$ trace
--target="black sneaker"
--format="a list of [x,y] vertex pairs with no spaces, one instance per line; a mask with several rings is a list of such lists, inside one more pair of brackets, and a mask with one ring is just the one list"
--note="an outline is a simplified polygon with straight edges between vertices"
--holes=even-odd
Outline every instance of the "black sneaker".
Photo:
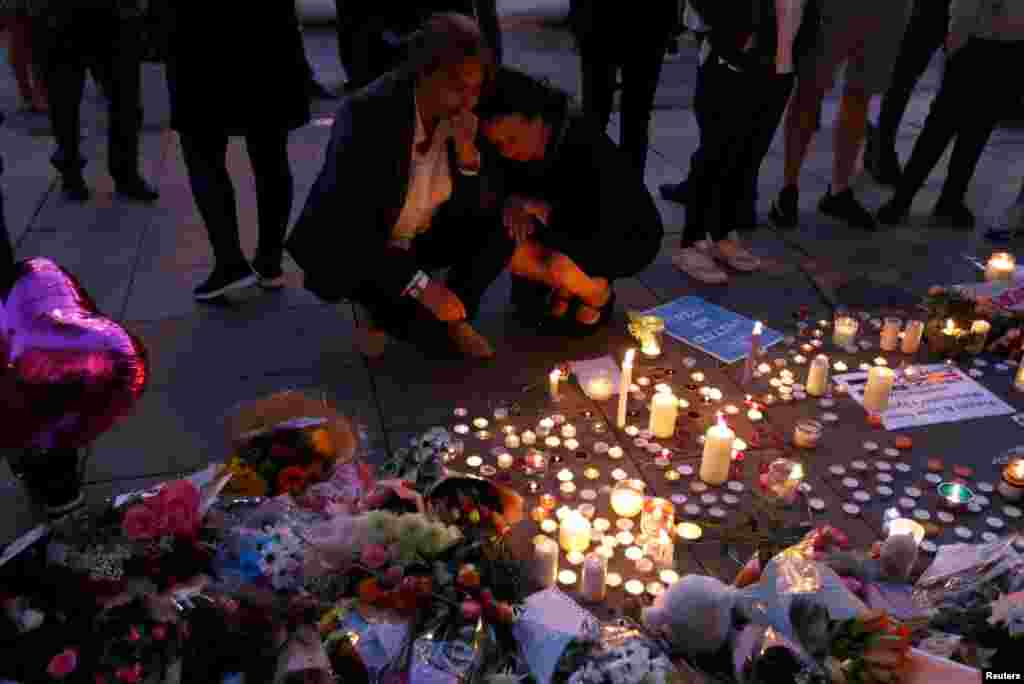
[[252,263],[253,270],[257,275],[259,287],[266,290],[278,290],[283,288],[285,284],[284,272],[280,265],[274,266],[268,266],[260,263],[258,259]]
[[691,198],[689,184],[689,180],[687,179],[675,184],[663,184],[659,186],[659,193],[663,199],[684,205],[689,203]]
[[796,228],[799,223],[799,189],[795,186],[786,186],[780,192],[778,196],[773,202],[770,209],[769,217],[775,228],[786,229]]
[[227,269],[216,267],[206,281],[193,290],[195,299],[202,301],[215,299],[230,291],[246,288],[258,282],[258,276],[246,261],[243,265]]
[[64,197],[70,201],[79,202],[85,202],[90,198],[91,193],[82,175],[77,174],[75,175],[66,175],[62,176],[62,192]]
[[842,221],[853,227],[861,228],[867,230],[875,230],[877,226],[874,216],[861,205],[854,195],[852,189],[848,188],[837,195],[832,193],[830,185],[828,190],[819,203],[819,210],[824,214]]
[[932,216],[934,220],[944,225],[948,225],[960,229],[969,230],[974,228],[976,223],[975,216],[971,211],[962,201],[952,202],[945,202],[941,200],[935,205]]
[[115,188],[117,196],[130,200],[148,203],[155,202],[159,197],[159,193],[140,176],[115,182]]
[[877,212],[877,223],[891,226],[904,224],[908,223],[910,206],[906,203],[894,197],[884,204]]
[[897,153],[891,144],[885,144],[878,139],[877,132],[872,129],[868,131],[865,154],[865,168],[879,185],[894,187],[898,186],[902,173]]

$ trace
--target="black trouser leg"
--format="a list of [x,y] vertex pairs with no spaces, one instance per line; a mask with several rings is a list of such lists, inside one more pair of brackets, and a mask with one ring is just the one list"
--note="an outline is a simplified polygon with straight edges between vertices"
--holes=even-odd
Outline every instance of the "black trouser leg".
[[900,124],[917,83],[925,72],[935,51],[941,47],[947,32],[948,20],[948,3],[933,1],[915,3],[917,8],[909,23],[901,45],[899,56],[895,64],[890,84],[882,99],[877,128],[877,139],[882,152],[893,150]]
[[96,62],[97,76],[104,84],[109,102],[108,167],[112,178],[118,183],[133,180],[139,176],[140,137],[142,124],[141,95],[141,65],[136,40],[131,34],[133,24],[119,22],[110,33],[115,40],[104,49],[97,46],[102,51]]
[[615,83],[618,66],[610,57],[608,48],[589,36],[581,40],[580,50],[582,82],[581,86],[584,110],[591,116],[596,124],[603,130],[607,128],[613,107]]
[[741,159],[735,168],[738,175],[730,186],[738,188],[735,197],[735,219],[738,227],[757,227],[757,212],[758,184],[760,169],[768,153],[782,119],[794,85],[794,77],[790,75],[764,75],[753,85],[757,90],[758,101],[761,105],[751,112],[750,138]]
[[54,167],[63,175],[79,175],[86,164],[80,149],[81,130],[80,109],[85,79],[85,64],[84,55],[78,54],[72,36],[61,37],[53,36],[53,52],[47,58],[46,80],[50,101],[49,114],[56,145],[56,149],[51,161]]
[[183,132],[180,137],[184,159],[188,173],[191,188],[199,213],[205,224],[218,268],[233,268],[246,261],[240,245],[237,209],[234,188],[226,165],[227,137],[220,134],[192,135]]
[[[254,174],[257,197],[258,225],[257,270],[262,273],[275,272],[280,266],[283,253],[283,244],[292,208],[294,193],[293,181],[288,154],[288,133],[283,131],[250,135],[246,137],[246,146]],[[261,266],[267,270],[260,270]]]
[[692,109],[698,130],[698,146],[692,154],[690,160],[690,174],[692,175],[701,163],[702,155],[703,139],[706,128],[712,124],[703,113],[704,88],[704,72],[705,66],[702,64],[698,64],[696,76],[696,81],[694,94],[692,102]]
[[[0,186],[0,300],[5,296],[14,279],[14,267],[15,261],[12,241],[6,223],[3,192]],[[3,160],[0,156],[0,174],[2,174]]]
[[622,66],[623,85],[620,129],[621,133],[621,146],[640,175],[644,177],[649,144],[649,129],[656,92],[664,60],[665,46],[668,36],[668,31],[666,26],[663,32],[653,33],[644,44],[637,44],[632,47]]

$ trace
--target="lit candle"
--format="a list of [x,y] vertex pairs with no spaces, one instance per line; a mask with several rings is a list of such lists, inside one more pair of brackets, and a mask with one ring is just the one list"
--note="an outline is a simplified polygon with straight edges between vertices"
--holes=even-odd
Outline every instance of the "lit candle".
[[626,423],[626,418],[627,400],[630,387],[632,383],[632,373],[633,361],[635,354],[635,349],[628,349],[623,360],[620,376],[619,399],[617,418],[617,426],[621,429],[625,427]]
[[833,368],[836,372],[840,373],[848,371],[848,365],[842,361],[838,361],[833,366]]
[[1015,376],[1014,384],[1014,388],[1018,391],[1024,391],[1024,362],[1018,368],[1018,370]]
[[577,576],[574,571],[566,569],[559,572],[558,577],[560,583],[565,586],[571,586],[576,584],[577,580]]
[[873,363],[877,366],[887,366],[888,364],[887,360],[883,357],[876,357]]
[[691,374],[691,380],[695,383],[700,383],[704,382],[705,378],[704,373],[698,371]]
[[1024,459],[1016,458],[1011,460],[1002,472],[1002,479],[997,488],[999,492],[1006,500],[1013,501],[1019,501],[1024,495]]
[[1016,264],[1013,255],[1003,252],[997,252],[990,257],[987,263],[984,276],[986,281],[990,282],[1009,281],[1013,280],[1015,273]]
[[665,383],[658,383],[655,387],[655,391],[661,393],[667,393],[671,394],[672,390],[671,386]]
[[971,354],[980,354],[984,349],[987,338],[992,326],[988,321],[982,320],[976,320],[971,325],[969,342],[964,349]]
[[558,437],[554,436],[550,436],[545,439],[545,445],[549,448],[555,448],[560,447],[561,441]]
[[562,438],[572,438],[576,437],[577,433],[575,426],[571,424],[566,424],[561,427]]
[[531,514],[531,519],[540,524],[548,518],[548,510],[541,506],[537,506],[532,509]]
[[549,373],[549,390],[550,398],[556,402],[560,400],[560,392],[561,370],[556,368]]
[[574,480],[574,475],[572,471],[568,469],[564,468],[557,473],[557,479],[561,482],[568,482]]
[[481,430],[486,428],[489,424],[488,420],[484,418],[476,418],[473,422],[474,427]]
[[679,580],[679,576],[677,572],[670,569],[660,570],[659,579],[665,584],[670,586]]
[[678,415],[678,401],[674,395],[665,393],[656,393],[652,399],[650,412],[649,429],[658,439],[665,439],[673,436]]
[[734,442],[736,435],[725,423],[719,412],[717,424],[709,428],[705,436],[700,472],[700,479],[711,485],[720,485],[728,479]]
[[644,501],[641,518],[641,532],[648,537],[657,535],[659,532],[673,529],[675,524],[675,506],[669,501],[659,497],[651,497]]
[[559,538],[562,549],[567,552],[575,551],[582,552],[586,551],[591,541],[591,523],[580,512],[570,510],[561,520],[559,532]]
[[823,431],[823,425],[819,421],[811,420],[802,420],[797,422],[795,428],[793,441],[795,446],[806,449],[812,449],[816,447],[821,435]]
[[532,431],[528,430],[521,433],[520,438],[521,444],[525,446],[531,446],[536,443],[537,435]]
[[616,514],[624,518],[633,518],[641,512],[643,505],[645,484],[639,480],[625,480],[616,484],[612,491],[610,498],[610,505]]
[[546,588],[554,586],[558,573],[559,548],[554,540],[543,535],[534,544],[534,575],[539,585]]
[[515,460],[513,456],[507,452],[503,452],[497,456],[497,463],[498,467],[502,469],[506,469],[511,468]]
[[645,586],[643,582],[639,580],[634,579],[626,582],[625,587],[626,592],[631,595],[636,596],[642,595],[645,590]]
[[598,518],[593,521],[593,530],[599,533],[603,534],[607,532],[610,528],[610,521],[605,518]]
[[540,528],[544,533],[548,534],[552,534],[558,530],[558,522],[550,518],[545,520],[540,524]]
[[594,377],[589,380],[586,387],[586,392],[589,397],[596,401],[605,401],[611,398],[614,388],[611,380],[605,373]]
[[892,388],[895,380],[895,374],[893,370],[884,366],[874,366],[869,372],[867,384],[865,388],[863,401],[864,407],[869,413],[879,414],[885,412],[888,407]]
[[761,347],[761,339],[763,330],[763,326],[760,321],[756,321],[750,339],[750,348],[747,357],[745,361],[741,383],[745,385],[749,383],[752,378],[757,356],[759,355]]
[[572,482],[562,482],[559,486],[560,491],[563,498],[567,500],[571,500],[575,497],[576,489],[576,485]]
[[913,354],[917,352],[920,346],[925,325],[923,321],[917,320],[912,320],[907,323],[901,343],[901,351],[906,354]]
[[967,487],[958,483],[948,482],[943,482],[938,487],[938,493],[943,503],[949,508],[958,510],[966,507],[974,497],[974,493]]
[[586,556],[583,565],[580,592],[583,600],[589,602],[600,602],[604,600],[606,595],[607,567],[607,559],[604,555],[597,553],[591,553]]
[[631,546],[625,550],[624,554],[627,560],[636,561],[640,560],[644,555],[644,551],[639,547],[635,546]]
[[760,410],[758,405],[756,404],[748,410],[747,415],[748,419],[752,422],[760,422],[763,418],[763,414]]
[[689,522],[682,522],[677,527],[677,533],[681,539],[688,541],[696,541],[702,537],[702,529],[698,524]]
[[592,480],[597,480],[600,476],[600,472],[597,468],[593,467],[586,467],[583,472],[585,478]]
[[757,367],[757,371],[762,375],[770,373],[772,371],[772,367],[766,363],[762,363]]
[[899,346],[899,336],[902,325],[901,319],[892,317],[886,317],[880,335],[880,347],[882,351],[895,351]]
[[622,458],[624,454],[624,450],[618,446],[613,446],[609,448],[607,453],[608,457],[614,460],[618,460]]
[[848,316],[841,316],[836,318],[833,335],[833,344],[840,348],[849,346],[853,343],[859,328],[859,323],[856,318]]
[[577,566],[583,563],[585,556],[580,552],[576,551],[572,551],[566,554],[566,559],[570,565]]
[[514,449],[519,447],[521,442],[520,437],[514,434],[507,434],[504,441],[506,448],[510,449]]
[[596,508],[593,504],[585,503],[580,505],[578,509],[583,516],[589,520],[593,520],[596,513]]
[[645,546],[645,552],[659,569],[666,569],[674,566],[674,546],[669,535],[665,530],[661,530],[656,537],[651,538]]
[[925,530],[923,526],[916,521],[906,518],[896,518],[888,522],[887,527],[889,537],[900,535],[910,535],[914,538],[915,544],[919,545],[925,536]]
[[815,357],[811,363],[806,384],[806,392],[812,396],[822,396],[827,393],[829,374],[829,360],[827,356],[823,355],[819,355]]
[[481,466],[483,462],[482,458],[477,455],[472,455],[466,459],[466,465],[473,468],[477,468]]
[[549,510],[554,510],[557,505],[557,500],[552,494],[544,493],[539,498],[539,502],[541,506]]

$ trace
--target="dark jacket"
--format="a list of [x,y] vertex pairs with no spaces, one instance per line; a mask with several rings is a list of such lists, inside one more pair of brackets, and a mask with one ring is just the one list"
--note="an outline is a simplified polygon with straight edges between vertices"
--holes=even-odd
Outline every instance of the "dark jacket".
[[[714,53],[735,65],[749,69],[774,70],[777,47],[777,34],[775,0],[690,0],[694,8],[711,28],[711,43]],[[801,23],[793,45],[793,64],[798,64],[815,48],[821,19],[820,0],[806,0]],[[741,50],[753,34],[755,38],[755,46],[745,53]]]
[[634,275],[653,261],[661,245],[664,230],[659,211],[643,180],[635,172],[626,156],[613,141],[586,116],[570,110],[563,121],[552,122],[553,135],[544,161],[524,164],[509,162],[503,164],[501,192],[503,197],[517,194],[545,200],[552,208],[547,226],[540,228],[538,238],[542,244],[568,255],[590,275],[613,279]]
[[167,76],[171,107],[171,127],[181,132],[244,135],[254,132],[292,130],[307,123],[311,116],[307,85],[309,77],[302,39],[293,0],[262,0],[255,2],[236,0],[218,0],[207,2],[181,0],[170,3]]
[[668,36],[679,23],[679,10],[677,0],[647,0],[639,8],[626,3],[603,0],[583,0],[573,8],[570,17],[571,27],[578,40],[584,42],[589,40],[601,43],[605,49],[619,52],[628,51],[634,47],[631,40],[641,36]]
[[[305,287],[324,300],[332,301],[351,296],[365,285],[398,297],[419,269],[412,253],[388,245],[394,227],[404,205],[410,178],[411,152],[416,127],[415,78],[390,72],[344,100],[335,117],[322,169],[311,190],[303,210],[285,246],[305,274]],[[483,208],[482,177],[459,174],[452,145],[448,147],[453,189],[451,199],[470,212]]]

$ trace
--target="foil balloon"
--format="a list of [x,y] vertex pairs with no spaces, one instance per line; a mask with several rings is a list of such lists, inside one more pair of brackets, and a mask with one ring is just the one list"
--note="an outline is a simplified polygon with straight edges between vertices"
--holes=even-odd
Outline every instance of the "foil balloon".
[[74,449],[88,445],[131,410],[146,387],[148,375],[147,355],[140,341],[115,322],[102,315],[75,277],[47,258],[31,258],[15,264],[13,282],[5,298],[0,301],[0,428],[0,448],[43,450]]

